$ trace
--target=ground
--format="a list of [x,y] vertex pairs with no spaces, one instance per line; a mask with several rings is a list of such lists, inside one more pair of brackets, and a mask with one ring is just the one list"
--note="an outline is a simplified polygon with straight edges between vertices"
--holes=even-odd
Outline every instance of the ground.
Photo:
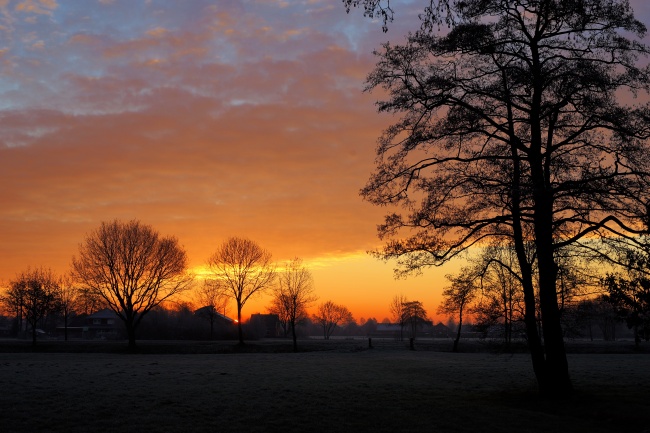
[[139,353],[129,354],[109,344],[107,350],[74,349],[30,351],[0,350],[0,432],[216,432],[399,432],[650,432],[650,356],[646,353],[573,353],[568,356],[576,395],[560,403],[539,400],[528,354],[481,351],[454,353],[431,350],[410,351],[399,345],[377,343],[369,350],[364,341],[324,343],[303,342],[311,351],[296,353],[285,352],[283,344],[252,344],[246,349],[233,349],[233,343],[221,343],[232,350],[214,350],[215,345],[178,343],[144,343]]

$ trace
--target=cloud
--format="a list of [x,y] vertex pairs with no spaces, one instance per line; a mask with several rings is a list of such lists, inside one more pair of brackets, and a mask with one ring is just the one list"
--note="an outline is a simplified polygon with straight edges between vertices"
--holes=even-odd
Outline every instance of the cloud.
[[24,13],[33,13],[41,15],[52,15],[54,11],[58,8],[57,0],[25,0],[19,2],[15,7],[16,11]]
[[[218,3],[198,0],[180,7],[174,2],[128,4],[132,14],[125,13],[126,2],[82,7],[52,10],[52,19],[35,27],[23,21],[13,23],[21,45],[8,46],[0,59],[12,59],[11,73],[0,76],[0,125],[0,202],[9,204],[0,208],[0,255],[12,259],[0,264],[0,276],[5,279],[25,265],[46,264],[63,270],[84,234],[103,220],[139,218],[165,233],[178,235],[194,262],[201,263],[219,241],[230,235],[247,235],[271,250],[278,259],[346,254],[371,249],[376,243],[374,225],[383,213],[360,200],[357,194],[372,166],[372,147],[384,121],[375,114],[371,96],[361,92],[362,82],[373,61],[368,52],[359,52],[336,30],[344,11],[308,13],[299,5],[260,4],[249,10],[240,1]],[[41,42],[45,49],[27,50]]]

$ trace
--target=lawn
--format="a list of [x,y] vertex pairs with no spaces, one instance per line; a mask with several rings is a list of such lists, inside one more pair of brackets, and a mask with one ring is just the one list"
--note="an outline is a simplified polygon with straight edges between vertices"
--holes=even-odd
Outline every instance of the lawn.
[[255,353],[155,353],[151,350],[139,354],[34,352],[0,353],[0,432],[267,432],[400,432],[650,432],[650,354],[571,354],[568,358],[577,395],[561,402],[544,401],[537,397],[529,356],[525,354],[453,353],[428,350],[411,351],[393,347],[369,349],[357,346],[297,353],[259,351]]

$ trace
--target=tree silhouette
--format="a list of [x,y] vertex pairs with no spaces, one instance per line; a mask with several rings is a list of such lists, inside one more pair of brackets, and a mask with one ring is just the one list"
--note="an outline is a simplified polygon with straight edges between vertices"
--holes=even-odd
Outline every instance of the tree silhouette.
[[639,243],[641,247],[637,248],[626,247],[617,251],[619,258],[619,266],[621,270],[618,274],[610,273],[602,280],[607,292],[602,298],[616,308],[617,315],[626,322],[627,326],[634,331],[635,345],[638,349],[641,339],[650,340],[650,240],[648,236],[640,237]]
[[40,267],[42,268],[29,269],[19,274],[15,279],[10,282],[10,286],[2,299],[8,310],[15,311],[21,322],[23,317],[31,329],[32,337],[32,344],[36,346],[37,338],[37,325],[47,314],[55,311],[57,307],[56,298],[56,294],[58,287],[58,283],[57,278],[51,269]]
[[111,222],[102,222],[99,228],[89,234],[79,248],[79,253],[72,261],[74,279],[95,294],[101,297],[111,310],[124,322],[127,332],[129,349],[134,350],[136,346],[135,331],[145,315],[166,300],[187,289],[193,278],[187,272],[187,256],[175,237],[162,237],[149,225],[143,224],[136,220],[125,222],[115,220]]
[[391,314],[391,318],[394,322],[399,324],[400,328],[400,340],[403,340],[403,329],[405,324],[404,305],[407,301],[408,303],[406,296],[402,294],[399,294],[394,296],[389,305],[389,311]]
[[199,308],[197,311],[198,316],[208,321],[210,325],[210,340],[214,339],[214,324],[221,315],[225,316],[227,304],[229,299],[225,294],[223,288],[221,288],[217,281],[204,280],[202,284],[196,289],[194,296]]
[[281,321],[286,323],[292,334],[294,352],[298,351],[296,328],[297,324],[308,317],[307,307],[317,299],[314,294],[313,278],[311,272],[303,266],[301,259],[296,258],[286,264],[284,271],[279,273],[277,283],[273,290],[273,295],[271,312],[278,315]]
[[443,300],[438,309],[438,313],[451,315],[451,317],[458,316],[458,327],[456,336],[453,345],[453,351],[457,353],[461,334],[463,319],[463,313],[466,312],[471,303],[476,296],[479,288],[477,284],[478,277],[472,274],[470,268],[464,268],[456,275],[447,275],[446,277],[452,284],[443,290]]
[[322,327],[324,339],[328,340],[333,333],[340,324],[346,324],[354,321],[352,313],[343,305],[336,304],[331,301],[327,301],[319,305],[316,312],[313,317],[316,322]]
[[215,281],[227,296],[235,300],[237,309],[238,331],[239,344],[244,344],[242,325],[241,311],[246,302],[253,296],[261,293],[271,288],[275,278],[275,268],[271,260],[271,254],[256,243],[248,239],[236,237],[231,237],[224,242],[208,260],[208,264]]
[[[647,30],[634,16],[626,0],[525,0],[514,2],[495,0],[432,0],[423,13],[421,30],[409,35],[404,45],[384,44],[376,66],[368,78],[367,89],[384,88],[387,99],[378,103],[380,112],[402,114],[399,121],[385,130],[377,149],[377,168],[361,194],[373,204],[403,206],[405,213],[390,213],[378,232],[387,243],[378,256],[398,260],[398,274],[405,275],[446,262],[470,248],[487,242],[511,244],[515,250],[524,297],[526,334],[540,393],[554,398],[572,393],[558,305],[558,255],[564,247],[578,247],[593,252],[598,238],[617,237],[632,238],[645,230],[649,210],[648,106],[627,104],[639,92],[646,92],[650,81],[647,68],[637,66],[638,57],[648,55],[648,48],[639,41]],[[343,0],[347,7],[362,6],[368,15],[379,14],[388,22],[393,18],[389,3],[378,0]],[[542,336],[537,329],[536,305],[541,309]],[[436,30],[445,21],[449,26],[449,32],[437,36]],[[528,244],[535,248],[532,258],[526,254]]]
[[61,277],[56,287],[55,291],[57,307],[58,310],[63,317],[64,323],[64,341],[68,341],[68,326],[69,320],[75,311],[77,305],[77,301],[79,297],[79,289],[75,284],[72,277],[70,275],[66,275]]
[[427,319],[427,313],[422,304],[421,301],[405,301],[402,306],[402,318],[401,322],[409,326],[410,330],[410,337],[413,341],[416,337],[418,327],[422,326]]

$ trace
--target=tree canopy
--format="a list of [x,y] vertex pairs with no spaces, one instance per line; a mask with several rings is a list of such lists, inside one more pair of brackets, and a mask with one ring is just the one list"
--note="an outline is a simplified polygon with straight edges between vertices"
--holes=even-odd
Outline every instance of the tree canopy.
[[74,278],[84,287],[103,299],[106,304],[125,324],[131,349],[135,348],[135,330],[145,315],[166,300],[188,288],[193,278],[187,272],[188,261],[186,253],[175,237],[162,237],[150,226],[135,220],[124,222],[116,220],[110,222],[102,222],[99,228],[90,233],[79,247],[78,256],[73,257],[72,263]]
[[208,265],[212,273],[213,283],[218,285],[225,295],[235,300],[237,309],[238,333],[240,344],[244,344],[241,313],[242,308],[251,297],[270,289],[276,278],[276,273],[271,254],[254,241],[245,238],[231,237],[222,243],[215,252],[208,260]]

